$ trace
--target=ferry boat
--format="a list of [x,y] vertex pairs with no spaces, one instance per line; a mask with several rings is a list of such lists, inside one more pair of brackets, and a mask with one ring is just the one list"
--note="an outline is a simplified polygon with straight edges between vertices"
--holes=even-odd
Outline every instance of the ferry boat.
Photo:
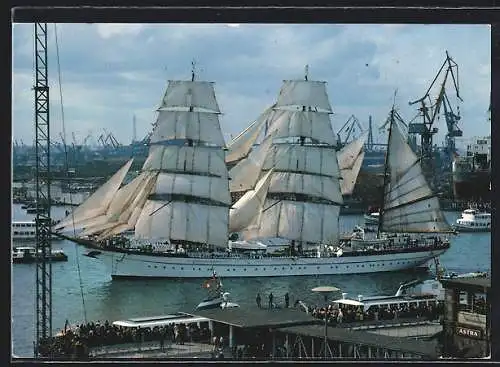
[[[449,249],[450,244],[446,234],[452,232],[440,209],[438,200],[427,185],[417,158],[408,146],[398,127],[394,127],[388,146],[387,177],[390,170],[395,172],[385,183],[386,203],[381,213],[380,230],[389,234],[380,244],[366,243],[361,247],[348,241],[340,243],[339,218],[344,189],[340,183],[341,167],[356,171],[347,161],[360,157],[355,149],[339,159],[336,149],[337,141],[330,122],[331,109],[324,81],[298,80],[284,80],[277,102],[258,119],[259,123],[228,146],[228,157],[245,150],[247,154],[228,173],[224,151],[225,145],[218,119],[220,111],[216,101],[213,83],[194,80],[194,72],[191,81],[169,81],[151,137],[150,152],[139,175],[126,185],[121,185],[132,163],[128,162],[55,228],[70,232],[81,230],[76,238],[65,237],[91,248],[93,257],[104,260],[113,278],[169,277],[174,278],[204,278],[215,270],[221,277],[255,277],[348,274],[403,270],[420,267]],[[259,134],[259,124],[269,126],[262,143],[249,153],[253,137]],[[416,242],[396,241],[389,237],[405,231],[415,233]],[[231,203],[231,192],[245,192],[235,204]],[[284,245],[272,246],[264,244],[270,239],[279,239]],[[128,230],[134,230],[134,240],[119,235]],[[394,185],[398,187],[399,198],[389,190]]]
[[444,289],[441,283],[437,280],[433,279],[427,280],[416,280],[400,285],[397,291],[394,295],[368,296],[358,295],[357,299],[347,298],[347,293],[342,293],[342,298],[334,301],[331,303],[342,305],[360,307],[365,312],[371,308],[376,309],[382,307],[386,307],[407,305],[420,306],[418,305],[433,303],[437,304],[444,302]]
[[[41,251],[37,252],[35,247],[21,246],[23,247],[13,247],[12,252],[12,263],[33,263],[37,261],[41,256]],[[67,261],[68,257],[62,250],[52,250],[49,256],[49,261]]]
[[[434,279],[429,279],[421,280],[417,279],[405,283],[401,283],[398,289],[394,295],[368,296],[358,295],[357,299],[347,298],[347,293],[342,293],[342,298],[332,302],[334,303],[362,307],[363,311],[367,311],[371,308],[377,308],[381,306],[386,306],[386,307],[402,305],[409,305],[418,306],[424,304],[428,304],[431,302],[436,304],[445,302],[445,289],[441,281],[446,279],[465,278],[483,278],[489,275],[485,272],[473,272],[460,274],[454,273],[444,273],[444,269],[440,268]],[[440,263],[436,260],[436,267]]]
[[460,231],[467,232],[491,232],[491,213],[475,209],[468,208],[462,212],[461,217],[456,220],[455,228]]
[[12,235],[12,240],[34,240],[36,237],[36,223],[33,221],[13,221],[11,225]]
[[[23,240],[30,241],[36,239],[36,225],[35,221],[13,221],[11,224],[12,238],[14,241],[19,240]],[[56,240],[59,238],[53,235],[51,239]]]

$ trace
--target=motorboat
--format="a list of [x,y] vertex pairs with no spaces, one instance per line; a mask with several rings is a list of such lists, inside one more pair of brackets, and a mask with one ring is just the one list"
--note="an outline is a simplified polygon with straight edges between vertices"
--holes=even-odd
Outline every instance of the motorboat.
[[223,289],[221,280],[217,277],[215,272],[214,272],[211,279],[206,280],[203,284],[203,288],[208,289],[209,296],[197,305],[196,310],[202,310],[207,309],[220,308],[224,309],[229,308],[239,307],[239,305],[235,303],[229,301],[230,292],[224,292]]

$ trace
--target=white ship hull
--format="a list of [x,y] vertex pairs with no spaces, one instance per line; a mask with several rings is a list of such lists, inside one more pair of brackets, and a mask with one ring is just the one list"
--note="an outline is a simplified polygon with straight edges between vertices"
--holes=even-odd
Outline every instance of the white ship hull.
[[174,257],[124,253],[107,251],[103,251],[96,257],[102,259],[110,271],[112,278],[205,278],[214,271],[221,277],[265,277],[288,276],[354,274],[404,270],[411,269],[424,265],[430,260],[444,253],[447,249],[438,249],[413,252],[384,254],[363,256],[364,255],[323,258],[264,257],[260,258],[216,258]]

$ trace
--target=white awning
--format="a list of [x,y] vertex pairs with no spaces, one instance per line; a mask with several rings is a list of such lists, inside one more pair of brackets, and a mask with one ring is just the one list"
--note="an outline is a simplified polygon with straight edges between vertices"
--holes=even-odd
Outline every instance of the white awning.
[[363,303],[358,301],[347,299],[341,299],[333,301],[333,303],[345,304],[348,305],[361,306],[365,305]]

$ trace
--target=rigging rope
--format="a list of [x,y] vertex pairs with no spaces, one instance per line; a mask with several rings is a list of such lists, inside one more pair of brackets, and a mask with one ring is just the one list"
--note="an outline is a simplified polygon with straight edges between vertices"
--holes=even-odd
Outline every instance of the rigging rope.
[[[65,160],[65,167],[67,179],[67,184],[69,188],[69,196],[70,204],[73,206],[72,194],[70,176],[69,171],[68,154],[66,140],[65,120],[64,115],[63,96],[62,92],[61,73],[60,65],[59,48],[57,26],[58,25],[54,24],[54,28],[56,49],[56,53],[58,73],[58,80],[61,111],[62,129],[63,141]],[[84,319],[85,323],[87,323],[87,318],[85,301],[83,285],[79,261],[78,245],[75,242],[76,261],[79,281],[80,291],[81,296],[82,300]],[[74,210],[72,210],[72,214],[73,236],[76,237],[76,233],[74,217]],[[73,146],[73,150],[77,147]]]

